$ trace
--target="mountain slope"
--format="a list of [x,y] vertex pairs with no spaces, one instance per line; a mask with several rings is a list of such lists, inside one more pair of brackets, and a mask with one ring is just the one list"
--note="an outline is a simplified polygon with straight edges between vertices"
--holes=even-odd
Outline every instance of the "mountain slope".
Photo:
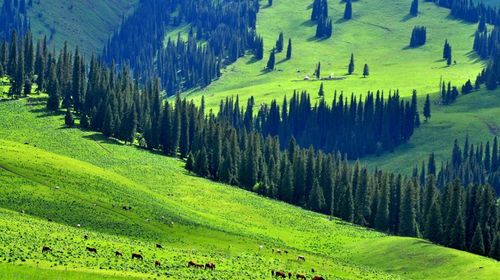
[[[266,7],[267,1],[261,1],[261,10],[258,15],[257,24],[257,32],[264,37],[265,58],[260,61],[255,61],[252,55],[248,55],[226,69],[221,79],[207,88],[190,93],[189,97],[198,98],[202,95],[207,96],[207,106],[215,108],[221,98],[238,94],[243,101],[253,95],[259,104],[275,98],[281,101],[284,95],[290,96],[293,90],[307,90],[313,94],[317,93],[321,82],[316,80],[304,81],[305,75],[312,78],[317,63],[321,61],[322,77],[326,77],[333,73],[335,80],[323,81],[327,100],[331,99],[335,90],[351,93],[363,94],[370,90],[391,90],[399,89],[404,96],[411,95],[412,89],[417,89],[420,95],[438,91],[440,80],[451,81],[455,85],[461,86],[468,78],[473,79],[481,69],[483,64],[472,51],[473,37],[477,25],[455,20],[449,16],[449,10],[421,1],[419,17],[408,16],[411,0],[398,0],[389,2],[381,0],[363,0],[353,2],[353,20],[343,21],[344,1],[329,1],[329,14],[333,21],[333,36],[325,40],[317,40],[314,36],[317,24],[310,21],[312,0],[292,0],[288,1],[277,1],[270,7]],[[285,50],[276,56],[276,70],[272,72],[263,72],[270,53],[280,32],[284,32],[285,42]],[[427,27],[427,44],[418,48],[408,48],[413,26],[422,25]],[[446,38],[452,44],[453,58],[457,63],[448,67],[442,58],[443,46]],[[292,38],[293,51],[291,60],[285,60],[287,38]],[[351,53],[355,55],[355,71],[353,75],[347,75],[347,68]],[[361,77],[364,63],[370,66],[370,76],[366,78]]]
[[[31,25],[32,33],[37,36],[41,36],[46,35],[52,47],[60,48],[67,40],[72,48],[77,45],[89,56],[92,52],[101,54],[104,44],[112,34],[120,26],[122,18],[134,10],[138,0],[110,0],[106,1],[98,0],[42,0],[40,1],[33,1],[33,7],[28,8]],[[1,6],[4,0],[0,0]]]
[[[496,261],[451,249],[440,247],[418,239],[387,236],[336,220],[330,222],[326,217],[254,195],[244,191],[191,176],[184,171],[182,162],[104,139],[100,134],[62,127],[62,115],[49,115],[36,97],[28,102],[24,100],[0,102],[0,182],[2,186],[0,198],[0,222],[3,234],[0,241],[6,250],[0,257],[6,264],[0,265],[0,270],[20,279],[27,278],[33,267],[43,268],[49,278],[60,270],[61,277],[78,279],[76,272],[97,273],[96,278],[156,275],[166,275],[174,279],[229,278],[267,279],[270,269],[308,273],[312,267],[329,279],[334,276],[349,279],[491,279],[500,272],[500,265]],[[185,268],[186,262],[192,258],[200,262],[213,261],[218,265],[214,272]],[[130,253],[140,251],[146,257],[143,262],[129,260]],[[273,254],[270,248],[280,248],[290,253],[281,255]],[[99,249],[96,256],[85,251],[86,245]],[[54,251],[49,254],[41,254],[41,246],[50,246]],[[114,250],[123,251],[124,258],[115,258]],[[157,259],[162,262],[162,268],[154,268],[153,262]],[[305,255],[306,263],[295,261],[298,255]],[[162,243],[164,250],[155,249],[155,243]],[[132,211],[124,211],[121,206],[132,206]],[[257,250],[260,244],[264,245],[263,251]]]

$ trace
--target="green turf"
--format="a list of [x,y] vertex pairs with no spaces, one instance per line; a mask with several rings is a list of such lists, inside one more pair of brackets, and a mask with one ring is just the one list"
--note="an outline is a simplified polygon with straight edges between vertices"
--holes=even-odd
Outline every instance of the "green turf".
[[[433,245],[427,242],[410,238],[392,237],[335,220],[330,222],[327,217],[274,201],[234,188],[191,176],[184,171],[182,162],[108,140],[97,133],[63,128],[63,115],[53,115],[45,111],[42,97],[35,97],[28,102],[24,100],[0,102],[0,247],[5,249],[0,252],[0,274],[8,275],[8,279],[25,279],[36,273],[36,267],[41,268],[38,278],[82,279],[81,273],[93,273],[92,278],[117,277],[167,277],[176,279],[270,279],[270,269],[304,272],[311,276],[310,269],[314,268],[329,279],[337,278],[342,279],[493,279],[500,271],[500,263],[486,258]],[[192,258],[200,262],[215,261],[219,267],[213,272],[185,268],[186,262]],[[142,251],[145,261],[130,261],[130,253]],[[272,253],[270,248],[280,248],[290,252],[281,256]],[[41,254],[41,248],[45,244],[55,251],[50,254]],[[95,256],[85,251],[86,246],[96,247],[99,252]],[[295,260],[298,255],[305,255],[306,263],[300,263]],[[124,258],[115,258],[114,250],[123,251]],[[158,259],[162,262],[162,268],[155,268],[153,262]],[[121,210],[122,205],[132,205],[132,211]],[[154,249],[156,243],[163,243],[164,250]],[[262,253],[257,249],[260,244],[265,245]],[[89,236],[88,240],[82,239],[85,234]]]
[[[29,14],[32,33],[38,37],[45,35],[49,38],[54,38],[50,41],[52,47],[60,48],[66,40],[73,49],[77,45],[83,50],[86,55],[90,57],[91,53],[100,53],[109,37],[117,30],[120,25],[122,20],[122,16],[126,16],[132,11],[139,0],[114,0],[110,1],[96,0],[58,0],[54,1],[48,0],[33,0],[33,8],[29,8]],[[0,6],[4,1],[0,0]]]
[[[258,104],[269,101],[275,98],[281,100],[285,95],[290,96],[293,90],[307,90],[315,95],[319,90],[320,80],[303,81],[306,75],[312,77],[316,64],[320,61],[322,65],[322,77],[332,74],[337,80],[324,81],[327,100],[332,98],[334,90],[363,94],[370,90],[389,90],[399,89],[404,96],[410,95],[413,89],[417,89],[420,95],[438,91],[440,79],[453,81],[455,85],[462,85],[467,79],[476,77],[483,64],[472,51],[473,36],[478,24],[470,24],[450,18],[448,9],[439,8],[432,3],[421,3],[419,17],[408,17],[410,0],[387,1],[383,0],[361,0],[353,3],[354,17],[351,21],[342,21],[344,6],[341,1],[329,1],[331,15],[333,19],[333,37],[326,40],[316,40],[314,36],[316,27],[310,20],[310,0],[275,1],[272,7],[266,8],[265,1],[261,1],[263,7],[258,15],[257,32],[264,37],[265,57],[260,61],[255,61],[252,55],[245,56],[224,70],[222,78],[205,89],[192,92],[187,95],[196,99],[202,95],[206,96],[208,107],[215,108],[222,97],[238,95],[244,100],[251,96],[255,96]],[[286,49],[286,41],[291,36],[293,43],[293,58],[289,61],[284,61],[286,50],[277,55],[276,71],[268,73],[263,71],[268,59],[268,52],[272,49],[280,31],[284,32]],[[416,25],[423,25],[427,27],[427,44],[419,48],[409,50],[408,46],[412,28]],[[458,63],[448,68],[442,57],[443,45],[446,37],[453,47],[453,59]],[[355,54],[356,68],[354,75],[347,76],[347,67],[351,53]],[[361,76],[364,63],[369,63],[371,76],[365,79]]]

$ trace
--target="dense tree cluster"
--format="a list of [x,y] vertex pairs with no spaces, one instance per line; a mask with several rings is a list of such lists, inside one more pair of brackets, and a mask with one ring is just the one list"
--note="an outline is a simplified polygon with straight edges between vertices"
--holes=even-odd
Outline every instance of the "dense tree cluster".
[[328,4],[327,0],[314,0],[312,7],[311,20],[317,21],[316,36],[318,38],[327,38],[331,37],[333,30],[332,21],[328,14],[329,14],[328,9]]
[[455,178],[459,178],[465,185],[473,184],[477,185],[484,184],[490,184],[500,197],[500,157],[499,152],[498,139],[495,137],[492,142],[481,143],[474,146],[467,137],[462,147],[455,141],[451,156],[451,161],[442,164],[438,177],[438,186],[443,187],[452,182]]
[[[10,78],[11,86],[8,95],[12,98],[16,98],[23,95],[25,96],[31,93],[32,87],[34,80],[34,72],[36,65],[34,53],[34,48],[31,34],[29,31],[23,36],[18,36],[18,33],[14,30],[9,41],[3,40],[0,44],[0,77],[6,75]],[[37,51],[41,48],[40,44],[37,45]]]
[[456,86],[452,86],[451,82],[445,83],[447,82],[442,82],[441,87],[441,104],[444,105],[448,105],[452,103],[458,98],[459,94],[459,92]]
[[431,1],[442,7],[450,8],[450,14],[455,17],[469,22],[478,22],[482,18],[486,22],[490,24],[495,25],[499,23],[500,19],[500,11],[495,7],[490,6],[486,5],[481,1],[459,0],[435,0]]
[[493,90],[497,89],[498,85],[500,82],[500,50],[497,50],[491,57],[485,69],[477,76],[476,83],[476,88],[478,88],[481,84],[485,84],[488,90]]
[[11,35],[14,30],[21,35],[25,34],[30,28],[30,25],[27,10],[28,6],[27,5],[26,0],[4,0],[1,8],[0,9],[0,41],[8,39]]
[[[137,10],[123,22],[120,28],[109,41],[104,51],[103,58],[109,65],[113,61],[129,64],[134,71],[134,75],[139,81],[143,82],[153,75],[161,78],[162,84],[168,95],[173,95],[183,90],[199,86],[203,87],[219,77],[221,68],[233,62],[244,54],[246,50],[261,49],[255,45],[256,41],[255,27],[256,21],[256,15],[259,10],[259,1],[255,0],[247,1],[242,0],[220,1],[188,0],[153,0],[151,1],[142,1]],[[164,45],[164,37],[167,30],[183,24],[190,24],[191,28],[186,42],[180,36],[176,39],[170,39]]]
[[409,46],[412,47],[412,48],[421,46],[425,44],[427,39],[427,31],[426,27],[422,26],[415,26],[412,31],[410,42]]
[[415,92],[411,101],[403,101],[396,92],[385,98],[383,93],[368,93],[364,99],[352,95],[348,98],[342,94],[336,94],[330,105],[323,99],[313,106],[309,94],[295,92],[289,100],[285,97],[280,107],[275,99],[270,105],[262,105],[255,113],[252,99],[248,101],[246,108],[240,108],[239,100],[228,99],[220,104],[218,118],[225,121],[238,128],[243,127],[250,131],[255,131],[267,136],[278,137],[284,148],[293,137],[297,144],[302,147],[312,146],[325,152],[338,151],[347,154],[349,159],[355,159],[369,154],[380,153],[391,150],[410,139],[415,129],[420,123]]

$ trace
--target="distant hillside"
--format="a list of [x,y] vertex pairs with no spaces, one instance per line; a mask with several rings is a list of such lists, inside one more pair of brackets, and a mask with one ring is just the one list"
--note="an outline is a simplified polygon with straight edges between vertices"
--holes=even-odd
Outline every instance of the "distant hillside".
[[[353,17],[350,21],[343,19],[345,5],[343,1],[329,1],[329,14],[333,21],[333,33],[331,38],[319,40],[315,37],[316,23],[311,20],[311,0],[290,0],[288,1],[275,1],[271,7],[266,7],[267,1],[261,1],[262,8],[257,17],[257,33],[263,36],[265,53],[262,60],[255,60],[254,55],[248,55],[226,69],[220,79],[206,88],[198,90],[190,95],[197,98],[204,94],[207,98],[207,107],[216,108],[220,99],[238,94],[243,101],[250,96],[255,96],[257,104],[264,103],[276,98],[280,101],[284,95],[290,96],[293,90],[307,90],[315,96],[323,81],[326,101],[331,99],[335,90],[363,94],[370,90],[391,90],[399,89],[404,96],[411,95],[413,89],[417,89],[419,95],[438,91],[440,79],[460,85],[470,78],[474,78],[484,65],[472,50],[474,35],[477,25],[456,20],[449,16],[451,10],[439,7],[433,3],[420,1],[420,13],[416,18],[409,15],[411,1],[405,0],[388,1],[380,0],[362,0],[353,2]],[[264,71],[271,50],[274,46],[280,32],[284,32],[285,50],[277,54],[275,71],[269,72]],[[427,30],[427,44],[417,48],[409,48],[411,33],[414,26],[425,26]],[[445,38],[452,44],[454,64],[448,67],[442,57]],[[321,62],[321,77],[326,78],[332,74],[333,80],[319,81],[313,78],[317,62]],[[351,54],[354,54],[355,68],[353,75],[346,75]],[[293,52],[290,60],[285,59],[288,38],[292,39]],[[369,64],[370,76],[364,79],[362,74],[364,64]],[[307,75],[311,80],[304,80]]]
[[[52,46],[59,47],[67,40],[71,47],[78,45],[89,56],[92,52],[101,53],[105,43],[115,30],[120,26],[123,16],[127,15],[134,9],[139,0],[33,0],[33,8],[28,8],[31,24],[32,33],[42,37],[45,33],[50,40]],[[4,0],[0,0],[0,5],[3,4]]]

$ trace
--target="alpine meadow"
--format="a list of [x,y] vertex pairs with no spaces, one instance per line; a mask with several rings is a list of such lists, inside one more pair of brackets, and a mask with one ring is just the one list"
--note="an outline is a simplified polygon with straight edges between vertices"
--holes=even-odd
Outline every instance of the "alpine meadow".
[[437,279],[499,279],[500,273],[500,0],[227,0],[0,0],[0,279]]

